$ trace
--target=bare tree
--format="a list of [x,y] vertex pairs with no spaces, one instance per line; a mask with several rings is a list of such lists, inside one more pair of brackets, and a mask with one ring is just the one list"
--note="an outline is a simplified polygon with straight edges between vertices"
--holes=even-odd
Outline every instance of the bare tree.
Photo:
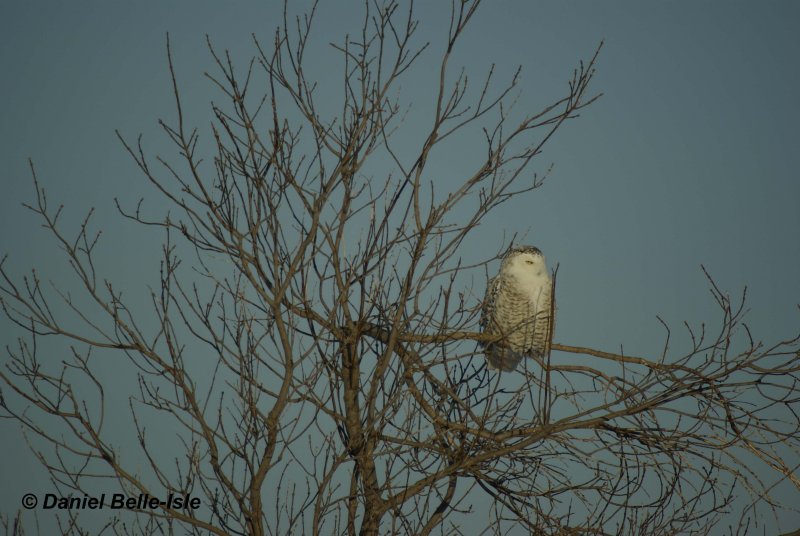
[[[219,74],[210,77],[226,98],[213,108],[213,162],[198,155],[202,135],[186,126],[172,55],[168,54],[178,121],[161,125],[180,153],[180,162],[148,157],[140,144],[119,137],[145,177],[172,206],[164,217],[148,218],[141,207],[118,206],[121,215],[165,233],[158,288],[151,289],[152,310],[134,310],[111,281],[96,273],[92,255],[99,240],[88,216],[74,235],[64,231],[33,171],[37,200],[30,206],[64,250],[82,290],[82,297],[44,285],[37,271],[17,282],[1,263],[3,311],[27,333],[9,352],[1,404],[7,414],[54,448],[39,456],[62,493],[91,494],[100,478],[131,495],[202,497],[202,507],[133,508],[133,526],[122,517],[108,521],[107,530],[231,534],[500,534],[522,527],[533,533],[659,534],[706,533],[729,513],[742,486],[750,495],[728,530],[743,533],[765,508],[778,507],[765,467],[800,491],[795,462],[800,442],[796,383],[800,377],[797,337],[770,346],[757,341],[742,322],[744,298],[736,304],[709,279],[722,319],[716,333],[687,327],[692,345],[683,356],[670,351],[670,330],[662,355],[642,358],[553,343],[551,355],[503,377],[487,370],[477,342],[489,340],[477,331],[486,272],[512,239],[476,263],[462,262],[461,249],[487,215],[512,198],[530,193],[543,183],[528,168],[552,134],[596,98],[588,92],[597,54],[575,70],[564,97],[529,116],[513,107],[517,76],[498,87],[493,68],[476,88],[463,72],[450,79],[450,57],[480,1],[456,1],[440,60],[430,125],[405,125],[397,83],[428,46],[415,46],[413,11],[391,1],[366,5],[361,32],[334,46],[343,60],[340,97],[334,109],[304,68],[316,5],[306,17],[285,17],[269,47],[256,40],[257,55],[243,71],[208,43]],[[129,418],[137,433],[140,465],[133,464],[130,449],[107,431],[107,393],[96,371],[98,354],[136,368],[138,390],[131,393]],[[444,189],[428,166],[445,139],[481,134],[486,151],[473,171]],[[71,359],[58,364],[39,357],[39,339],[53,335],[70,343]],[[181,443],[165,452],[162,438],[147,434],[151,419],[165,419]],[[396,133],[406,127],[421,133],[414,154],[395,146]],[[66,512],[62,531],[80,533],[78,513]]]

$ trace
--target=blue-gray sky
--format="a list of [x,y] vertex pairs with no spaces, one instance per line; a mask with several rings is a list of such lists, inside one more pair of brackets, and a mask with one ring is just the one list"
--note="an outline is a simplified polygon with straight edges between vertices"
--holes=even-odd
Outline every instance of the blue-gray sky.
[[[560,262],[558,342],[649,355],[661,347],[663,334],[656,315],[678,328],[681,322],[719,321],[699,265],[704,264],[723,289],[735,294],[748,285],[750,310],[747,318],[755,335],[770,343],[794,335],[800,325],[800,209],[800,134],[800,79],[798,75],[800,5],[790,1],[763,3],[737,1],[679,2],[537,2],[499,0],[483,4],[452,61],[477,77],[495,62],[502,77],[523,65],[519,106],[535,111],[561,94],[577,61],[589,58],[600,41],[604,40],[593,88],[605,95],[549,142],[536,170],[555,165],[544,187],[508,205],[484,224],[479,235],[490,244],[505,231],[528,233],[528,242],[538,245],[552,262]],[[214,68],[205,44],[205,34],[244,63],[252,54],[252,32],[268,41],[281,15],[276,2],[103,2],[11,1],[0,4],[0,252],[10,252],[9,265],[18,273],[33,265],[46,267],[58,251],[19,203],[33,199],[27,157],[31,157],[53,203],[63,202],[74,219],[94,205],[106,236],[102,244],[118,277],[135,279],[145,261],[129,251],[128,226],[116,219],[112,199],[153,195],[114,135],[115,128],[132,137],[141,132],[149,149],[175,154],[158,130],[157,118],[174,116],[165,55],[165,33],[170,33],[182,89],[196,126],[209,125],[208,104],[216,93],[201,73]],[[419,2],[420,41],[431,41],[431,48],[401,85],[416,102],[432,87],[430,64],[442,46],[447,24],[447,3]],[[15,424],[0,422],[8,454],[0,462],[2,511],[14,511],[21,492],[11,484],[26,479],[47,486],[32,456],[25,451]],[[362,2],[349,1],[323,6],[318,26],[320,41],[333,40],[354,27]],[[321,78],[337,73],[334,65],[311,58],[311,64]],[[3,344],[12,342],[16,333],[0,318]],[[800,527],[800,515],[786,513],[784,529]],[[452,147],[454,162],[474,148]]]

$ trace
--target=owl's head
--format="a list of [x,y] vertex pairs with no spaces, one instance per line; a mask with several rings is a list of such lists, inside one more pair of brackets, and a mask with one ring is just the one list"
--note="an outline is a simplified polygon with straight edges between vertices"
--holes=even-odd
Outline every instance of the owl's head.
[[547,275],[547,269],[544,255],[538,248],[531,246],[521,246],[512,249],[507,253],[502,262],[501,270],[505,273],[513,276],[517,278],[525,278],[533,276],[541,277]]

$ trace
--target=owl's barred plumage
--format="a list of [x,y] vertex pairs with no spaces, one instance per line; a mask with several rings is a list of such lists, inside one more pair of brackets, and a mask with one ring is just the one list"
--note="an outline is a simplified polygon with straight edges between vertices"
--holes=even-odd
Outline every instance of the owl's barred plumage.
[[543,254],[538,248],[531,246],[521,246],[510,250],[503,259],[499,274],[490,280],[485,296],[481,319],[483,333],[499,337],[497,342],[483,343],[486,358],[490,368],[506,371],[513,371],[525,356],[542,356],[546,354],[550,338],[552,285]]

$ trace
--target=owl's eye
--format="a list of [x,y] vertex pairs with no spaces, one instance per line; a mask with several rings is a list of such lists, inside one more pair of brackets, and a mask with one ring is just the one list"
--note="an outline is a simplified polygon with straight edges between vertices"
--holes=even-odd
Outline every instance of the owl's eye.
[[531,260],[526,260],[525,263],[531,265],[535,263]]

